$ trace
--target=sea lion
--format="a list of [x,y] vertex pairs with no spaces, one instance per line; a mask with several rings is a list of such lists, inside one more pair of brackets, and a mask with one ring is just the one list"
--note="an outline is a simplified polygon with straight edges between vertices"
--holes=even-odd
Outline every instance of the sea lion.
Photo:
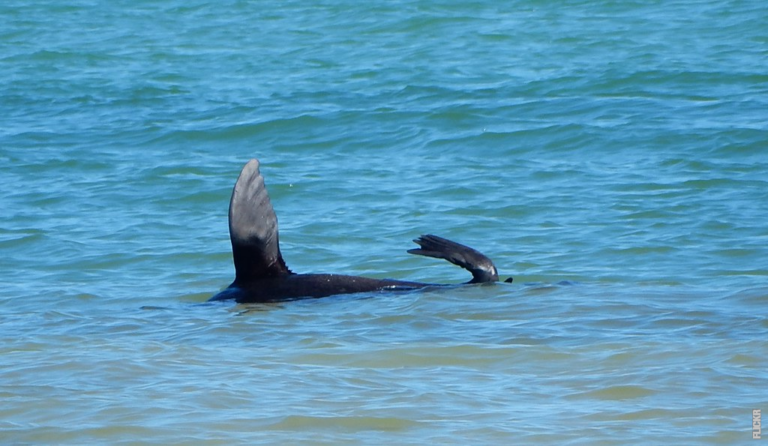
[[[307,298],[316,298],[342,294],[379,291],[404,291],[444,285],[333,274],[296,274],[288,268],[280,252],[277,218],[270,201],[257,159],[252,159],[243,168],[233,190],[229,211],[229,229],[236,275],[231,285],[210,299],[214,301],[233,299],[239,303],[271,302]],[[421,247],[406,251],[412,254],[444,259],[471,272],[473,277],[469,284],[494,282],[498,281],[497,269],[489,258],[474,249],[434,235],[423,235],[413,241]]]

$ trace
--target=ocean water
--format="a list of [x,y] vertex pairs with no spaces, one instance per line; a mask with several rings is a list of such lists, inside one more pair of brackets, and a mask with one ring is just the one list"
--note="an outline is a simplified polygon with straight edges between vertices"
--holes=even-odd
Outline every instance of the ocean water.
[[[768,6],[762,1],[506,1],[279,2],[9,1],[0,4],[0,443],[5,444],[509,444],[746,443],[752,441],[752,410],[768,411],[768,27]],[[282,251],[292,270],[450,283],[468,281],[468,273],[445,262],[406,254],[412,239],[427,232],[441,235],[483,250],[514,283],[399,294],[368,294],[264,305],[205,302],[234,278],[226,223],[229,196],[242,164],[258,157],[280,222]]]

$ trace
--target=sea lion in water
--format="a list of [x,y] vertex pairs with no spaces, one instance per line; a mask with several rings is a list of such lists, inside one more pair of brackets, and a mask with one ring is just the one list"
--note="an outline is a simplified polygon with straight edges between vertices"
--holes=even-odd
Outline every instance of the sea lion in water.
[[[306,298],[316,298],[342,294],[377,291],[395,291],[412,290],[443,285],[332,274],[298,274],[289,270],[280,252],[277,219],[260,172],[258,160],[252,159],[244,167],[234,187],[229,207],[229,228],[236,275],[234,282],[227,288],[214,296],[209,300],[224,300],[233,299],[239,303],[270,302]],[[471,272],[473,277],[468,283],[472,284],[498,281],[497,269],[488,257],[471,248],[434,235],[423,235],[413,241],[421,247],[408,250],[409,253],[444,259]]]

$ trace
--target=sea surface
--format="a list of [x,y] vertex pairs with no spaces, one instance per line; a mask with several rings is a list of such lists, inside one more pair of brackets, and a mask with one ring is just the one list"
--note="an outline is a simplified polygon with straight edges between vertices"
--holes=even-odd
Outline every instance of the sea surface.
[[[768,411],[768,5],[764,0],[724,1],[345,1],[4,1],[0,13],[0,444],[753,444],[753,410]],[[290,269],[444,283],[464,283],[470,274],[446,262],[407,254],[419,234],[434,233],[474,247],[493,259],[507,283],[398,294],[375,293],[262,305],[205,302],[234,279],[226,216],[232,187],[243,164],[258,157],[280,224],[283,254]]]

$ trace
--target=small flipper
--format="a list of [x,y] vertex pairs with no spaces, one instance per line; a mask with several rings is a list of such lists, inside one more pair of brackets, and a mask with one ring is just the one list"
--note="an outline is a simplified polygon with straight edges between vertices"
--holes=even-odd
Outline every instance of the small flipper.
[[471,248],[435,235],[423,235],[413,241],[421,247],[415,249],[407,250],[408,253],[443,259],[444,259],[471,272],[474,278],[469,283],[475,283],[494,282],[498,281],[498,275],[497,270],[492,261],[483,254]]
[[236,274],[235,282],[243,282],[289,274],[293,274],[287,267],[280,252],[277,219],[269,198],[263,179],[260,173],[258,160],[252,159],[244,166],[234,187],[230,203],[229,216],[229,228]]

